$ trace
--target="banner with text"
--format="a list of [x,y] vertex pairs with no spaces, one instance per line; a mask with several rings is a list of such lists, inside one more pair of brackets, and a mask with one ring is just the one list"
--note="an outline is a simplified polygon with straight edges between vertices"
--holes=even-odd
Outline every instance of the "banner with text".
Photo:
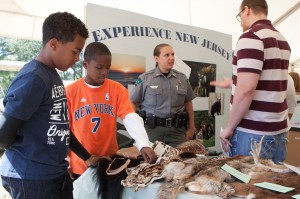
[[214,129],[210,132],[204,132],[204,141],[211,142],[208,146],[220,151],[220,147],[214,143],[219,143],[219,137],[213,132],[220,132],[220,128],[226,126],[229,108],[230,89],[222,89],[209,86],[209,82],[215,80],[223,80],[223,77],[231,77],[232,45],[232,39],[231,35],[226,34],[198,27],[180,24],[159,19],[127,11],[91,4],[87,4],[86,9],[86,23],[89,30],[89,37],[87,44],[91,42],[103,42],[108,46],[112,53],[112,64],[109,78],[118,81],[128,88],[130,92],[138,75],[155,67],[155,62],[153,58],[153,51],[156,45],[163,43],[169,44],[173,47],[176,57],[175,68],[185,73],[189,79],[194,92],[197,97],[193,101],[196,126],[200,133],[203,124],[209,125]]

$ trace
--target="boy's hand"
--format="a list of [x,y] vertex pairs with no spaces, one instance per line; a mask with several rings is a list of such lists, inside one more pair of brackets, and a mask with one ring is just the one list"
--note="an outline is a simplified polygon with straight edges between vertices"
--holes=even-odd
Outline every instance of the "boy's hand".
[[148,163],[154,163],[156,160],[157,159],[155,154],[152,148],[148,147],[143,147],[140,152],[141,152],[141,156],[142,155],[144,160]]

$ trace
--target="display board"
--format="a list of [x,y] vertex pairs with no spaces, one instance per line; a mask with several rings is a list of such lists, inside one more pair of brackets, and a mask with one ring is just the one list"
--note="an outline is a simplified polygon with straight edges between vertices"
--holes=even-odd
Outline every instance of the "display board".
[[[112,65],[109,78],[119,81],[128,88],[132,88],[138,75],[155,67],[155,62],[153,58],[153,50],[155,46],[161,43],[165,43],[169,44],[173,47],[176,57],[176,68],[181,68],[186,71],[192,87],[197,97],[193,101],[195,116],[196,127],[200,131],[203,123],[210,125],[213,130],[208,136],[205,141],[212,150],[220,151],[219,140],[219,135],[220,128],[226,126],[229,113],[229,108],[230,90],[211,87],[208,83],[213,80],[223,80],[223,77],[231,77],[232,43],[232,37],[226,34],[201,28],[171,22],[139,14],[112,8],[91,4],[87,4],[85,20],[90,34],[87,44],[95,41],[105,43],[113,53],[112,58]],[[215,108],[214,103],[221,103]],[[186,70],[187,66],[191,70]]]

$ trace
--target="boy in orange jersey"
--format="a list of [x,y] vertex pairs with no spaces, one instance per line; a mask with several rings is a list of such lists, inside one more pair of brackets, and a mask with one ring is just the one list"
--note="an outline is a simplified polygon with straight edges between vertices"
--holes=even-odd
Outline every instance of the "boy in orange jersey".
[[[106,78],[109,72],[112,58],[111,53],[107,46],[99,42],[94,42],[87,45],[84,54],[83,66],[87,73],[85,77],[78,80],[66,88],[66,92],[68,103],[70,127],[81,144],[85,147],[88,152],[97,156],[110,156],[116,153],[118,149],[116,134],[117,117],[121,118],[130,136],[135,140],[140,151],[145,161],[151,163],[155,161],[156,157],[153,150],[149,146],[149,142],[147,134],[144,128],[143,120],[136,114],[132,108],[127,90],[124,86],[117,82]],[[79,177],[87,168],[86,164],[77,156],[72,152],[70,152],[70,171],[73,173],[75,178]]]

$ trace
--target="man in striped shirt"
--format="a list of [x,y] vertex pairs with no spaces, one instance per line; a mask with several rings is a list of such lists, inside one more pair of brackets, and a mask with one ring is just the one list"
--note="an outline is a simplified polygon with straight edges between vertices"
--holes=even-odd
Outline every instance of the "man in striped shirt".
[[286,148],[285,133],[288,129],[287,122],[288,111],[287,107],[286,96],[290,50],[289,45],[283,36],[274,28],[269,20],[267,20],[268,8],[267,4],[265,0],[243,0],[240,7],[240,11],[236,18],[241,22],[243,33],[238,40],[232,63],[233,69],[231,100],[231,110],[227,126],[220,134],[223,145],[230,145],[232,156],[237,155],[250,155],[251,148],[251,144],[260,141],[264,135],[261,153],[262,158],[272,159],[275,162],[280,162],[285,160],[286,154]]

